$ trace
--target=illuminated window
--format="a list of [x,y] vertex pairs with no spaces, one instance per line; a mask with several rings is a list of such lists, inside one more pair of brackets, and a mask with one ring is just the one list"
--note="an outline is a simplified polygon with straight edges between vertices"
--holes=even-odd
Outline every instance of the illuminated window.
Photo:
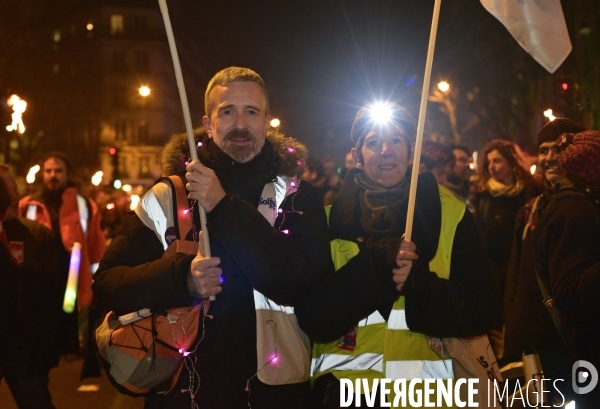
[[124,23],[123,16],[121,15],[112,15],[110,20],[111,30],[111,35],[119,34],[124,32]]
[[54,30],[53,34],[53,38],[54,42],[59,42],[61,38],[61,31],[59,30]]

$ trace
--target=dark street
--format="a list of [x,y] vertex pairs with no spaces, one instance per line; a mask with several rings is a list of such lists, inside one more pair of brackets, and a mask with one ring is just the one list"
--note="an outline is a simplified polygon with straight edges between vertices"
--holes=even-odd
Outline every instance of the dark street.
[[[50,390],[52,395],[54,406],[58,409],[137,409],[143,407],[144,400],[141,398],[138,399],[120,394],[110,383],[108,379],[104,376],[101,378],[89,378],[84,381],[83,385],[99,385],[99,390],[95,392],[78,392],[80,385],[79,376],[82,360],[71,363],[61,362],[60,366],[53,369],[50,373]],[[18,409],[5,382],[2,382],[0,386],[0,409]]]

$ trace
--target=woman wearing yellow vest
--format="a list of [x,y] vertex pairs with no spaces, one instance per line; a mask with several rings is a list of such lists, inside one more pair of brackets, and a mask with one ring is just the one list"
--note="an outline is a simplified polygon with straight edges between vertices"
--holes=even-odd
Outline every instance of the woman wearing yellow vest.
[[[419,175],[412,242],[401,241],[405,228],[415,130],[410,116],[398,105],[387,106],[387,119],[372,107],[364,107],[359,110],[351,130],[352,151],[357,167],[348,172],[339,195],[330,210],[329,223],[331,246],[336,272],[328,275],[296,306],[296,314],[302,328],[315,340],[311,371],[313,383],[311,409],[340,408],[340,379],[349,379],[354,386],[357,379],[366,379],[371,386],[374,379],[450,379],[454,377],[451,362],[439,357],[430,346],[428,337],[468,337],[487,333],[501,310],[493,278],[485,260],[473,218],[463,203],[455,199],[454,195],[438,184],[429,172]],[[375,399],[375,406],[367,405],[363,394],[361,407],[380,407],[380,395]],[[360,405],[354,399],[352,407]]]

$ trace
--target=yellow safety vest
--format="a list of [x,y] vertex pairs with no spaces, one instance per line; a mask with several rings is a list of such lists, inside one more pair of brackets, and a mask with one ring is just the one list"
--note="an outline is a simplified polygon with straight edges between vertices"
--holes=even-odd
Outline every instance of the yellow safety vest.
[[[449,379],[454,377],[451,359],[442,359],[432,350],[426,335],[410,331],[406,323],[405,312],[405,297],[399,295],[386,322],[377,310],[357,324],[356,347],[351,351],[339,348],[336,341],[328,343],[314,343],[312,352],[311,375],[313,380],[326,373],[331,373],[339,379],[348,378],[354,383],[357,378],[368,379],[370,385],[375,378],[406,379]],[[440,278],[449,279],[453,241],[457,226],[464,214],[466,207],[464,203],[460,201],[446,188],[439,186],[439,190],[442,212],[440,236],[436,253],[429,264],[430,270],[436,273]],[[336,239],[330,242],[333,261],[337,271],[359,252],[358,244],[346,240]]]

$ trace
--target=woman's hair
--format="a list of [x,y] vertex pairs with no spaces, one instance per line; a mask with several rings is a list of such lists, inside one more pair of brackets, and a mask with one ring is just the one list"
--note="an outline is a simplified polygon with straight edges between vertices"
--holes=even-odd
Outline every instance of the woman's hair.
[[488,154],[493,151],[496,150],[506,159],[513,173],[516,182],[521,181],[527,191],[535,188],[535,182],[530,172],[526,169],[523,157],[518,146],[511,141],[499,139],[495,139],[487,144],[479,156],[478,163],[477,180],[476,178],[475,187],[477,192],[482,192],[487,190],[487,183],[491,177],[489,170],[489,165]]

